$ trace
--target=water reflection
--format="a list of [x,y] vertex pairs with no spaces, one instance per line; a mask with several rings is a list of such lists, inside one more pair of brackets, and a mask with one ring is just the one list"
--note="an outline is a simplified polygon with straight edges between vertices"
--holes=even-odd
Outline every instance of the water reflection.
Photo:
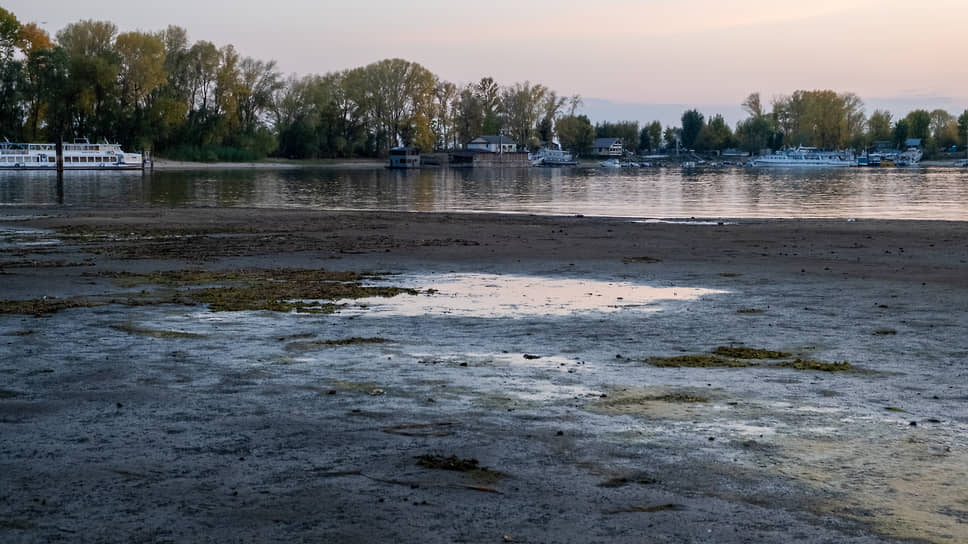
[[394,171],[378,168],[334,169],[278,169],[127,172],[65,172],[62,195],[58,195],[56,176],[50,172],[0,172],[0,204],[22,204],[80,206],[181,206],[290,208],[445,212],[466,211],[660,218],[704,217],[708,218],[833,217],[968,220],[968,172],[954,168],[769,170],[744,168],[679,170],[675,169],[604,170],[596,168],[548,169],[432,169],[412,171]]
[[655,287],[625,282],[609,282],[584,279],[578,280],[515,275],[471,274],[444,274],[439,276],[421,277],[394,276],[394,284],[414,288],[424,292],[433,288],[433,294],[387,298],[380,297],[340,302],[352,305],[340,313],[375,317],[441,315],[488,318],[516,318],[540,316],[568,316],[581,313],[649,312],[659,311],[659,302],[694,300],[705,295],[725,293],[717,290],[683,287]]

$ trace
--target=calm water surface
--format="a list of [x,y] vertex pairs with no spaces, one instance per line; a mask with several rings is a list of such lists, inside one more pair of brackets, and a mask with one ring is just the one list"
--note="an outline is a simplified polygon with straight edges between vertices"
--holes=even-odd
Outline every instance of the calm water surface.
[[699,169],[687,172],[677,168],[610,171],[594,168],[548,169],[501,169],[395,171],[379,169],[216,170],[133,172],[65,172],[63,187],[58,187],[55,174],[48,172],[0,172],[0,215],[4,205],[20,204],[62,206],[139,207],[176,207],[187,206],[451,212],[464,211],[658,218],[866,218],[968,220],[968,170],[939,167],[935,168],[829,169]]

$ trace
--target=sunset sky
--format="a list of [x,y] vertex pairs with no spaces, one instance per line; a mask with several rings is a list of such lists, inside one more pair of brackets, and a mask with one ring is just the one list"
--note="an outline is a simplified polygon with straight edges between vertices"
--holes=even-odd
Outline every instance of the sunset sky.
[[595,118],[674,121],[685,105],[707,113],[724,113],[732,124],[742,117],[738,104],[751,92],[759,91],[767,103],[772,95],[822,88],[855,92],[864,99],[869,113],[874,107],[890,109],[897,117],[916,107],[943,108],[957,114],[968,106],[968,3],[964,0],[934,0],[922,3],[896,0],[812,0],[804,3],[773,0],[615,0],[605,3],[571,0],[492,0],[480,3],[445,0],[384,1],[235,0],[231,2],[172,0],[151,3],[115,0],[1,0],[23,22],[36,22],[53,34],[68,23],[84,19],[111,20],[122,30],[161,30],[171,23],[187,28],[191,40],[209,40],[220,46],[231,43],[245,56],[277,60],[283,73],[322,73],[364,65],[383,58],[398,57],[420,63],[444,79],[462,84],[490,75],[503,85],[525,80],[543,84],[565,95],[580,94],[586,101],[586,113]]

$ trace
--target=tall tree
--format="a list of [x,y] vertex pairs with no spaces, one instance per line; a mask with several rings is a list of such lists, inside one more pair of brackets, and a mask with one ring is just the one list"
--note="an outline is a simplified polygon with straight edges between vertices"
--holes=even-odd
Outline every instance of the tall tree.
[[685,148],[690,149],[694,148],[696,140],[701,130],[704,123],[704,116],[694,109],[683,113],[681,120],[682,124],[681,137],[681,143]]
[[595,133],[594,128],[587,116],[583,115],[577,116],[566,116],[562,117],[557,120],[555,129],[558,135],[562,148],[571,152],[577,156],[589,152],[594,143]]

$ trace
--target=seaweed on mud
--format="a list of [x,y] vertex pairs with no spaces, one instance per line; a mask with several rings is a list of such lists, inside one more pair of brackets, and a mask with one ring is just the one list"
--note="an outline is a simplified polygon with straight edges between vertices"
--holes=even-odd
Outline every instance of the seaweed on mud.
[[639,257],[623,257],[621,261],[625,264],[654,264],[662,262],[661,259],[651,257],[647,256],[641,256]]
[[437,470],[445,470],[466,473],[472,477],[475,481],[490,483],[496,482],[506,477],[503,473],[484,467],[479,466],[478,460],[474,459],[463,459],[453,455],[447,457],[438,455],[426,454],[417,457],[417,464],[422,467]]
[[293,269],[259,270],[223,271],[185,270],[136,274],[124,273],[111,275],[119,286],[129,288],[146,285],[159,285],[168,289],[155,294],[144,290],[139,293],[123,293],[124,300],[107,297],[76,297],[60,299],[52,298],[21,300],[0,300],[0,314],[48,315],[69,308],[101,306],[111,304],[125,304],[131,306],[164,304],[168,303],[191,305],[205,303],[213,311],[267,310],[280,312],[333,313],[340,307],[334,302],[318,302],[375,297],[392,297],[402,294],[419,295],[419,290],[389,286],[364,285],[363,281],[375,281],[383,278],[374,274]]
[[0,300],[0,314],[10,314],[31,315],[39,317],[53,314],[59,311],[67,309],[100,306],[106,304],[106,302],[74,297],[68,298],[51,298],[46,297],[38,299],[16,300]]
[[874,335],[881,335],[879,336],[888,335],[896,335],[897,331],[893,329],[879,329],[874,331]]
[[712,352],[716,355],[741,359],[780,359],[789,357],[793,354],[788,353],[763,349],[743,347],[735,347],[719,346]]
[[670,357],[650,357],[646,360],[650,365],[662,368],[685,368],[718,367],[737,368],[753,366],[757,366],[757,364],[733,359],[729,359],[713,355],[695,354]]
[[753,308],[746,308],[737,310],[738,315],[739,314],[749,314],[747,315],[761,314],[765,313],[765,311],[761,309]]
[[776,366],[783,368],[792,368],[798,370],[811,370],[829,372],[848,372],[856,369],[847,361],[830,363],[821,361],[796,359],[795,361],[778,363]]
[[719,276],[727,278],[733,278],[740,277],[743,275],[740,273],[733,273],[723,272],[725,273],[720,273]]
[[348,272],[330,272],[321,270],[284,269],[278,270],[248,270],[220,271],[189,270],[158,272],[147,274],[120,274],[114,277],[121,286],[133,286],[151,284],[182,288],[181,293],[198,302],[208,304],[212,311],[231,311],[264,310],[288,313],[294,310],[305,313],[333,313],[340,307],[333,302],[322,303],[305,301],[352,299],[375,297],[392,297],[402,294],[418,295],[419,291],[407,288],[363,285],[362,280],[379,280],[379,276]]

